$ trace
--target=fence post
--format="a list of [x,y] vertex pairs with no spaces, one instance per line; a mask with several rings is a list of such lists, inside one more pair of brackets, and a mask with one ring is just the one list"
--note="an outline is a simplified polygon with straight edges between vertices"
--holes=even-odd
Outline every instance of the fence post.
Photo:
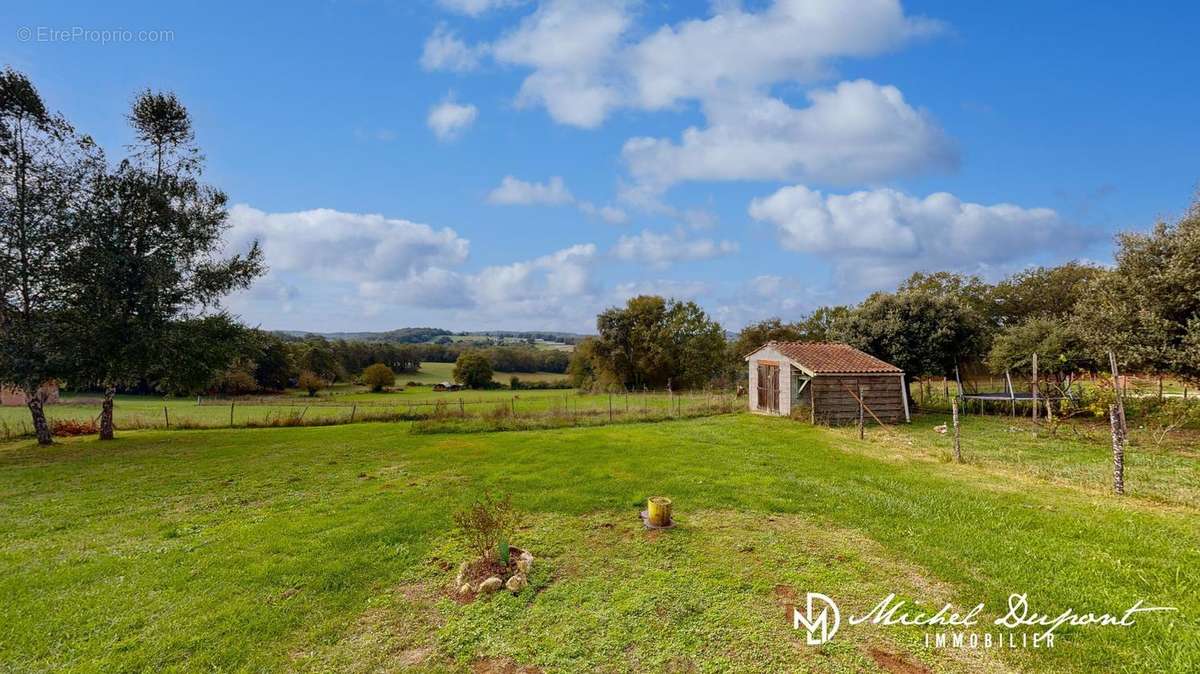
[[350,423],[353,423],[356,413],[356,409],[357,405],[353,403],[350,418]]
[[864,421],[864,414],[863,391],[861,384],[858,387],[858,401],[859,405],[858,414],[858,434],[861,441],[865,436]]
[[1113,379],[1113,384],[1122,435],[1123,438],[1127,433],[1127,426],[1125,412],[1123,402],[1124,392],[1121,384],[1119,372],[1114,351],[1109,351],[1109,355],[1110,367]]
[[511,400],[512,416],[515,418],[517,414],[516,403],[516,396],[514,395]]
[[613,419],[612,395],[611,390],[608,395],[608,410],[609,422],[612,423]]
[[1124,494],[1123,463],[1124,432],[1121,422],[1117,405],[1110,405],[1109,411],[1113,453],[1113,486],[1115,494],[1120,495]]
[[465,416],[465,407],[463,399],[460,396],[459,400],[460,410],[460,415]]
[[950,423],[954,428],[954,463],[962,463],[962,446],[959,442],[959,398],[950,398]]
[[170,427],[168,408],[165,404],[163,408],[164,411],[164,415],[166,427],[168,430]]
[[230,422],[229,424],[231,428],[234,426],[234,409],[235,403],[231,400],[230,411]]
[[1032,393],[1033,419],[1036,424],[1039,420],[1040,414],[1038,395],[1039,391],[1038,386],[1038,362],[1037,353],[1032,354]]

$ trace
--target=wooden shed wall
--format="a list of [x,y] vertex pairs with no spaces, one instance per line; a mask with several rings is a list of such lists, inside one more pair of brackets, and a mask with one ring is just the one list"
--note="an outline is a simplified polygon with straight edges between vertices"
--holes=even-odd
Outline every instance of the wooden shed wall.
[[[896,375],[821,375],[814,378],[809,385],[812,389],[815,422],[833,424],[857,423],[859,406],[847,387],[857,395],[858,386],[862,385],[864,402],[879,419],[887,423],[898,423],[906,420],[901,386],[902,378]],[[874,421],[869,413],[864,413],[867,423]]]

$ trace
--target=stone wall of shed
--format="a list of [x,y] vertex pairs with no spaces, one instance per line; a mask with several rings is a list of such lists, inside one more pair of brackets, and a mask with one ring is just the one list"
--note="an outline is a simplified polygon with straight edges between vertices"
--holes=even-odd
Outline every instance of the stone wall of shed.
[[773,361],[780,366],[780,389],[779,414],[785,416],[791,413],[792,381],[790,360],[785,356],[772,348],[766,347],[751,355],[748,361],[749,376],[747,393],[748,393],[750,411],[758,412],[757,397],[758,378],[757,373],[760,360]]

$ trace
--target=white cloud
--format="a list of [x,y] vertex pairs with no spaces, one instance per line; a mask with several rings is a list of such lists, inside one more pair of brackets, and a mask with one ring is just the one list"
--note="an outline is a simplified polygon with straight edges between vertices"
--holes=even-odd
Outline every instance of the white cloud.
[[946,269],[977,271],[1027,258],[1048,250],[1065,251],[1079,248],[1086,242],[1079,229],[1063,221],[1055,210],[1044,208],[1027,208],[1005,203],[986,205],[964,202],[949,193],[935,193],[920,199],[892,189],[865,190],[843,195],[827,195],[800,185],[782,188],[770,196],[753,200],[748,208],[752,218],[775,225],[782,245],[790,250],[823,254],[831,260],[840,282],[865,287],[887,287],[912,271],[923,269]]
[[710,103],[706,108],[709,127],[685,129],[680,143],[660,138],[632,138],[623,146],[623,157],[637,184],[652,195],[677,183],[690,180],[727,180],[798,179],[843,183],[878,180],[920,170],[953,166],[957,160],[953,144],[925,114],[909,106],[898,89],[864,80],[839,83],[834,89],[810,92],[811,106],[796,109],[776,98],[762,97]]
[[736,252],[738,248],[737,242],[727,241],[714,241],[710,239],[700,239],[688,240],[679,232],[664,234],[643,230],[640,234],[620,237],[612,252],[615,257],[622,260],[644,263],[657,268],[664,268],[675,262],[708,259]]
[[316,277],[337,280],[399,279],[432,267],[459,264],[468,256],[469,243],[450,228],[435,229],[424,224],[372,214],[347,213],[330,209],[318,209],[287,213],[269,213],[238,203],[229,212],[230,229],[226,238],[227,245],[239,250],[255,239],[262,244],[266,263],[273,272],[298,272]]
[[712,287],[708,283],[701,281],[675,280],[660,279],[656,280],[619,283],[613,288],[611,295],[615,303],[623,303],[634,297],[642,295],[654,295],[683,300],[693,300],[712,291]]
[[507,174],[502,180],[500,185],[489,193],[487,199],[489,203],[501,205],[522,205],[545,204],[554,205],[569,204],[574,202],[574,197],[566,187],[562,178],[558,176],[553,176],[545,183],[523,181]]
[[673,27],[665,26],[629,49],[628,60],[638,105],[648,109],[661,109],[688,99],[728,98],[731,92],[750,93],[779,82],[806,82],[829,77],[829,61],[840,57],[873,55],[892,49],[914,38],[938,32],[942,24],[925,19],[905,16],[898,0],[859,0],[850,4],[841,0],[778,0],[759,12],[746,12],[736,3],[725,4],[708,19],[688,20]]
[[589,216],[597,217],[610,224],[624,224],[628,222],[628,216],[626,212],[619,208],[608,205],[598,206],[591,202],[581,201],[577,205],[581,212]]
[[425,41],[420,62],[423,68],[430,71],[443,70],[458,72],[468,72],[477,68],[483,55],[487,52],[487,45],[470,46],[457,37],[455,33],[440,24]]
[[373,312],[382,311],[381,306],[396,309],[406,306],[451,310],[471,310],[474,323],[484,319],[505,321],[515,316],[548,316],[592,306],[590,299],[597,291],[592,275],[596,251],[595,244],[578,244],[534,259],[487,267],[474,274],[435,267],[431,267],[398,279],[367,280],[357,284],[358,300]]
[[427,118],[427,124],[439,140],[444,141],[454,140],[473,124],[477,117],[478,111],[474,105],[466,104],[459,104],[453,101],[453,97],[448,95],[446,99],[431,108]]
[[561,123],[588,128],[598,126],[612,109],[621,103],[622,95],[620,85],[613,76],[621,36],[632,23],[625,2],[607,2],[599,0],[547,0],[531,15],[522,20],[518,27],[493,45],[491,50],[498,63],[530,67],[535,71],[524,80],[517,98],[518,106],[543,105],[554,120]]
[[524,0],[437,0],[437,4],[447,10],[472,17],[476,17],[492,10],[505,8],[523,4]]
[[495,205],[574,205],[587,216],[599,218],[611,224],[623,224],[628,221],[628,216],[623,210],[609,205],[597,205],[592,202],[577,200],[567,187],[561,177],[553,176],[546,182],[533,182],[521,180],[508,174],[502,179],[501,184],[490,192],[487,197],[488,202]]
[[665,138],[631,138],[622,153],[634,182],[623,189],[623,202],[662,213],[661,193],[683,181],[758,180],[811,180],[841,184],[870,182],[956,165],[954,145],[926,114],[908,104],[898,89],[864,80],[842,82],[833,88],[809,92],[809,106],[796,108],[772,93],[777,84],[806,85],[835,76],[832,64],[840,58],[873,56],[944,30],[941,22],[906,15],[898,0],[774,0],[757,11],[746,11],[739,2],[714,2],[711,16],[664,26],[645,36],[634,31],[633,3],[622,0],[547,0],[493,44],[484,46],[499,63],[530,68],[517,96],[518,106],[541,105],[556,122],[587,128],[599,126],[615,109],[660,110],[699,101],[706,124],[686,129],[678,142]]
[[469,284],[478,304],[494,307],[516,304],[545,305],[559,299],[574,297],[586,294],[591,290],[591,267],[596,251],[595,244],[578,244],[532,260],[485,268],[478,274],[469,277]]

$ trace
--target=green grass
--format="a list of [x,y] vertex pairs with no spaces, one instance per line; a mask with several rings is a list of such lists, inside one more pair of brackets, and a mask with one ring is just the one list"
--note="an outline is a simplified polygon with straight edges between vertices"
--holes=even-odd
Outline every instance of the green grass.
[[[401,423],[316,428],[127,433],[111,444],[80,438],[45,450],[23,441],[0,449],[0,593],[5,602],[0,627],[0,662],[9,670],[227,670],[378,671],[419,663],[424,669],[465,669],[482,661],[536,665],[550,670],[875,671],[882,652],[947,671],[1194,671],[1199,667],[1200,529],[1195,508],[1183,502],[1167,507],[1136,492],[1152,466],[1133,462],[1126,477],[1135,495],[1119,499],[997,459],[962,465],[942,463],[917,438],[929,432],[921,423],[889,439],[877,430],[866,441],[782,419],[732,415],[698,420],[548,431],[460,435],[411,435]],[[786,623],[782,604],[812,589],[836,596],[844,611],[863,612],[888,591],[932,605],[944,601],[1000,607],[1011,592],[1027,592],[1038,610],[1121,611],[1138,600],[1180,608],[1180,614],[1146,616],[1134,628],[1061,628],[1054,650],[973,652],[926,651],[916,631],[845,625],[833,643],[811,648]],[[446,592],[463,552],[449,534],[451,512],[485,490],[511,493],[526,522],[513,541],[538,555],[530,589],[460,606]],[[635,513],[651,493],[674,497],[680,528],[652,535],[641,530]],[[1055,442],[1041,440],[1041,452],[1059,452]]]
[[[453,381],[452,373],[454,368],[454,363],[422,362],[420,370],[414,373],[397,373],[397,385],[401,386],[410,381],[433,384],[445,381]],[[554,381],[562,381],[566,380],[566,375],[561,373],[541,372],[525,373],[494,372],[493,381],[507,386],[511,377],[516,376],[527,382]]]
[[[400,414],[411,416],[434,413],[440,402],[443,411],[478,416],[512,409],[514,401],[519,414],[574,413],[607,413],[611,398],[606,394],[583,394],[569,389],[523,390],[514,391],[506,389],[435,392],[429,387],[409,387],[402,391],[374,393],[361,386],[338,384],[314,398],[301,391],[290,391],[281,395],[239,397],[231,399],[203,398],[201,405],[193,398],[163,398],[155,396],[118,395],[116,399],[114,415],[118,429],[165,428],[169,422],[172,428],[217,427],[260,425],[301,415],[306,422],[343,423],[352,418],[359,420],[375,415]],[[615,395],[611,397],[615,415],[665,411],[672,400],[686,412],[688,408],[706,405],[717,395],[697,392],[672,396],[661,393]],[[64,395],[60,403],[45,406],[49,420],[95,420],[100,412],[100,398],[94,395]],[[0,407],[0,440],[31,435],[30,414],[24,406]]]

